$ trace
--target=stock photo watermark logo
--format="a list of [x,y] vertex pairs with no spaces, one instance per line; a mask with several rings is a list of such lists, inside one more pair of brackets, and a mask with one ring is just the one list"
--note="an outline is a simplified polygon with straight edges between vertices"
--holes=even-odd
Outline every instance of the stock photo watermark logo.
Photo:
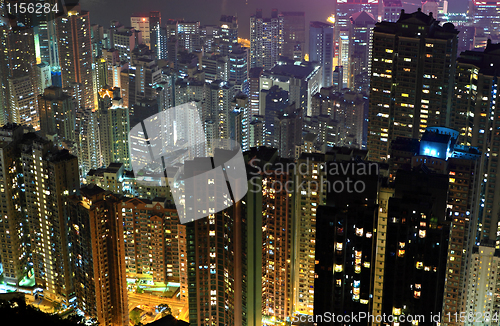
[[50,29],[47,23],[55,22],[58,18],[66,17],[80,11],[80,0],[24,0],[20,1],[16,0],[6,0],[1,2],[0,3],[0,25],[5,24],[21,24],[25,27],[30,28],[36,28],[41,27],[44,29]]
[[214,137],[206,137],[205,129],[210,130],[218,130],[219,125],[210,121],[202,122],[200,118],[200,108],[193,102],[171,108],[154,115],[144,120],[132,128],[129,133],[129,142],[132,168],[137,182],[146,185],[158,185],[170,188],[182,224],[214,214],[232,206],[246,195],[248,188],[246,168],[241,148],[235,141],[228,139],[218,139]]
[[[261,164],[260,159],[254,159],[248,163],[253,168],[250,174],[250,192],[258,192],[262,191],[261,178],[266,179],[266,184],[276,193],[284,192],[289,193],[297,192],[301,194],[316,194],[323,191],[330,193],[344,193],[351,194],[356,193],[360,194],[365,192],[366,188],[367,177],[379,175],[379,163],[371,162],[344,161],[318,162],[307,158],[297,163],[284,163],[280,162],[272,164],[270,163]],[[281,176],[288,176],[285,179]]]

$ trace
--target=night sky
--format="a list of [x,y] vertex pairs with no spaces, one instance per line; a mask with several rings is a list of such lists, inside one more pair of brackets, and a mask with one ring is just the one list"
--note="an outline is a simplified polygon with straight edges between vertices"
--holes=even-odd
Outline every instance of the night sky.
[[[212,0],[87,0],[81,0],[82,9],[90,11],[91,22],[96,23],[108,28],[110,20],[118,20],[125,25],[130,25],[130,15],[135,12],[148,12],[152,10],[161,11],[162,19],[175,18],[183,18],[187,21],[200,21],[202,25],[217,24],[218,20],[222,14],[238,16],[240,37],[249,38],[249,17],[255,13],[256,8],[262,8],[264,17],[269,17],[272,8],[276,8],[280,11],[303,11],[306,15],[306,23],[313,20],[325,21],[328,16],[333,12],[333,0]],[[467,0],[449,0],[450,6],[450,11],[459,12],[465,12],[467,7]],[[411,3],[420,4],[420,0],[406,0],[405,10],[416,10],[417,6],[412,6]]]

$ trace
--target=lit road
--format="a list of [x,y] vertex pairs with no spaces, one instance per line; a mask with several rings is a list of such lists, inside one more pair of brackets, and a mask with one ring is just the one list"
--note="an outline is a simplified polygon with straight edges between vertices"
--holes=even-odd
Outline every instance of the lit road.
[[[147,305],[153,307],[155,307],[160,304],[168,304],[171,309],[174,316],[179,316],[179,319],[187,321],[188,315],[188,306],[187,302],[183,302],[177,299],[166,298],[162,298],[154,295],[148,294],[141,294],[130,292],[129,291],[128,296],[129,311],[133,310],[133,309],[139,305]],[[149,318],[146,316],[145,320],[143,320],[143,324]]]

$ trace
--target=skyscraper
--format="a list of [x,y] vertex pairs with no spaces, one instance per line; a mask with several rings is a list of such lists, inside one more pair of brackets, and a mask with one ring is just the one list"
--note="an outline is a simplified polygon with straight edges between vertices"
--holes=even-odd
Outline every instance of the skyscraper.
[[[297,161],[297,166],[301,166],[301,170],[297,169],[295,172],[294,180],[304,187],[297,187],[296,190],[294,205],[296,224],[292,232],[292,279],[291,286],[293,290],[292,295],[292,314],[314,315],[314,287],[315,277],[314,273],[315,265],[315,253],[317,208],[326,203],[326,183],[320,182],[326,177],[326,171],[320,167],[325,163],[325,156],[321,154],[303,154]],[[308,187],[312,190],[307,192]]]
[[250,111],[248,97],[243,93],[238,93],[235,97],[231,104],[231,110],[229,114],[229,127],[230,131],[229,135],[230,139],[234,140],[241,145],[242,151],[246,151],[250,149],[249,140]]
[[423,168],[408,172],[400,170],[397,175],[394,196],[389,199],[386,233],[385,262],[383,280],[383,290],[381,312],[386,315],[392,315],[398,317],[402,315],[436,315],[442,311],[444,282],[447,273],[446,258],[448,250],[449,223],[446,219],[447,196],[448,190],[448,176],[444,174],[434,174]]
[[305,53],[305,38],[306,34],[305,19],[305,12],[282,12],[278,15],[282,17],[283,23],[283,42],[282,55],[291,59],[295,59],[295,54],[297,48],[303,53],[298,59],[298,61],[301,61]]
[[284,41],[283,30],[283,17],[278,15],[278,9],[272,9],[271,18],[263,18],[261,9],[258,9],[255,15],[250,17],[250,68],[258,67],[262,67],[265,69],[271,69],[276,63],[282,54]]
[[495,204],[499,197],[496,184],[498,157],[500,143],[496,129],[499,119],[496,113],[496,104],[499,94],[497,90],[497,79],[499,75],[496,70],[500,65],[500,45],[489,42],[484,52],[472,51],[463,52],[457,60],[456,78],[453,105],[455,109],[451,120],[453,128],[459,132],[458,143],[465,145],[477,147],[483,155],[482,171],[484,179],[482,203],[475,217],[476,232],[474,236],[476,244],[484,240],[495,240],[496,249],[500,248],[500,241],[497,235],[499,218],[499,207]]
[[41,135],[46,137],[48,135],[52,136],[57,135],[60,142],[70,142],[75,140],[75,126],[76,120],[75,116],[76,110],[76,105],[74,101],[70,96],[63,92],[61,88],[52,86],[45,89],[43,95],[38,95],[38,100],[40,111],[40,127]]
[[[378,204],[380,180],[378,173],[378,166],[372,162],[360,162],[346,161],[333,163],[332,166],[339,165],[351,170],[350,166],[354,164],[356,170],[363,169],[372,173],[364,175],[359,175],[349,172],[345,175],[328,175],[328,183],[334,186],[350,180],[355,184],[363,184],[363,191],[349,193],[347,189],[327,193],[327,201],[325,206],[319,206],[317,212],[315,251],[314,310],[314,315],[323,315],[328,312],[343,315],[357,314],[361,312],[371,313],[374,298],[373,283],[375,270],[381,268],[380,264],[374,264],[377,254],[374,240],[378,234]],[[328,321],[317,325],[329,325]],[[332,168],[326,163],[325,169]]]
[[330,87],[332,84],[333,62],[334,48],[334,29],[332,25],[325,23],[313,21],[315,22],[310,22],[309,31],[309,61],[314,61],[319,63],[322,69],[323,77],[321,87]]
[[36,62],[33,30],[22,26],[12,22],[13,26],[8,24],[0,26],[0,43],[2,46],[0,53],[0,124],[5,124],[9,122],[25,125],[30,125],[37,129],[39,128],[37,94]]
[[352,40],[351,47],[350,60],[351,68],[350,72],[351,76],[351,85],[359,90],[369,85],[365,83],[369,82],[369,77],[371,73],[372,55],[372,49],[373,31],[376,22],[376,18],[368,12],[363,11],[353,14],[351,17],[351,29],[350,33]]
[[247,162],[251,162],[247,167],[250,191],[246,194],[247,216],[247,247],[248,273],[247,283],[248,289],[248,321],[250,325],[285,322],[292,314],[291,296],[292,292],[291,281],[292,264],[290,263],[291,255],[291,242],[292,234],[294,189],[291,185],[295,166],[292,161],[279,158],[276,149],[259,147],[245,153]]
[[200,21],[192,22],[181,21],[177,23],[177,37],[179,44],[179,48],[188,52],[192,52],[199,49],[200,43],[199,31],[200,27]]
[[97,102],[96,94],[94,92],[92,70],[93,60],[91,40],[89,12],[81,10],[79,6],[71,9],[66,16],[62,17],[57,20],[57,35],[59,47],[59,61],[61,68],[62,87],[66,88],[72,83],[77,83],[81,84],[83,96],[83,101],[82,106],[86,109],[95,109]]
[[259,67],[255,67],[250,69],[248,73],[249,83],[249,96],[250,108],[251,118],[255,116],[260,114],[259,106],[260,100],[260,78],[263,72],[263,68]]
[[99,91],[99,108],[98,112],[100,143],[103,165],[107,166],[111,163],[123,163],[126,169],[130,167],[130,153],[128,143],[128,133],[130,129],[129,113],[129,109],[123,106],[119,96],[120,90],[116,88],[111,89],[107,88]]
[[[468,301],[467,294],[467,280],[471,271],[469,265],[477,228],[477,218],[473,218],[479,215],[480,201],[483,191],[481,185],[482,156],[478,148],[457,144],[459,133],[448,128],[436,127],[431,127],[426,130],[419,143],[417,139],[398,138],[391,144],[391,174],[396,174],[396,181],[398,176],[393,170],[408,171],[416,168],[430,171],[439,175],[449,175],[448,205],[446,220],[450,225],[449,241],[446,268],[446,278],[444,282],[443,304],[442,311],[443,316],[453,316],[467,310]],[[453,318],[442,321],[447,325],[456,325],[459,321]]]
[[[246,306],[246,280],[244,281],[246,273],[246,262],[244,258],[245,212],[245,205],[243,201],[233,202],[233,206],[219,212],[211,214],[207,217],[190,222],[186,227],[187,237],[189,305],[189,316],[190,324],[198,326],[209,324],[221,325],[247,325]],[[215,208],[204,202],[200,202],[193,199],[200,190],[198,185],[191,184],[188,179],[186,183],[186,192],[194,195],[186,198],[186,211],[207,210],[208,213]],[[211,158],[195,158],[194,160],[185,162],[185,174],[188,178],[201,172],[209,173],[212,165]],[[221,187],[214,182],[216,177],[214,172],[213,177],[205,186],[204,191],[210,190],[215,199],[214,203],[223,198],[224,194]],[[225,155],[222,151],[213,155],[222,160]],[[229,157],[234,154],[228,153]]]
[[69,154],[68,150],[58,151],[53,144],[45,139],[37,137],[25,142],[23,146],[23,152],[21,156],[23,167],[24,180],[26,184],[26,210],[29,222],[33,264],[36,284],[42,287],[47,297],[63,303],[68,306],[74,295],[72,276],[73,270],[69,251],[68,224],[64,211],[65,205],[65,196],[75,194],[79,188],[78,165],[77,157]]
[[236,89],[248,95],[249,91],[248,72],[249,67],[248,62],[248,52],[246,48],[241,47],[233,46],[232,51],[228,56],[228,81],[232,84],[234,84]]
[[24,180],[22,163],[20,159],[20,144],[23,139],[24,130],[22,126],[13,124],[8,124],[0,127],[0,135],[2,140],[0,143],[0,176],[1,180],[0,185],[0,210],[1,214],[0,219],[3,232],[0,236],[2,240],[0,243],[0,256],[2,261],[3,273],[6,282],[17,284],[26,276],[32,276],[31,272],[32,264],[29,266],[29,254],[30,250],[29,227],[24,206],[26,204],[25,192],[23,188]]
[[472,19],[471,24],[476,27],[476,41],[474,45],[475,48],[485,48],[487,39],[492,39],[496,42],[498,42],[500,37],[500,29],[499,25],[500,21],[500,2],[496,1],[489,1],[471,0],[469,3],[469,14]]
[[153,30],[150,19],[151,19],[149,14],[134,14],[130,19],[130,26],[137,30],[141,32],[142,36],[142,42],[146,45],[151,48],[151,33]]
[[71,253],[75,268],[74,279],[77,301],[77,306],[87,315],[95,317],[100,325],[119,326],[126,326],[129,322],[129,316],[126,279],[125,252],[123,226],[120,215],[124,214],[119,208],[119,197],[94,185],[90,185],[80,189],[80,196],[73,195],[68,198],[66,215],[69,225],[69,237],[71,244]]
[[442,26],[430,15],[426,15],[419,10],[410,14],[402,13],[397,23],[383,22],[377,24],[374,31],[369,115],[368,134],[369,158],[378,161],[388,159],[390,142],[397,137],[418,138],[428,126],[449,126],[452,112],[451,105],[454,85],[455,63],[458,32],[450,22]]
[[[339,66],[343,65],[345,70],[348,68],[342,62],[342,51],[347,54],[348,49],[346,47],[349,42],[345,39],[344,49],[342,50],[342,39],[341,37],[343,33],[345,38],[349,30],[350,21],[350,17],[354,14],[361,11],[365,11],[372,14],[373,16],[378,18],[379,4],[379,0],[336,0],[335,23],[335,35],[334,39],[336,43],[335,46],[335,58],[337,58]],[[346,83],[348,79],[344,79]]]
[[393,22],[397,22],[399,18],[401,11],[403,8],[401,0],[383,0],[383,13],[382,20],[384,21]]
[[218,43],[218,51],[221,55],[226,56],[232,52],[238,43],[238,22],[237,17],[233,16],[222,15],[219,21],[219,29],[218,33],[220,33]]
[[186,256],[181,257],[181,251],[179,235],[185,231],[185,227],[179,223],[179,217],[173,205],[164,198],[157,198],[153,200],[133,198],[122,201],[119,205],[120,211],[125,212],[122,216],[124,225],[124,240],[126,244],[125,255],[126,273],[133,278],[148,275],[152,276],[154,282],[168,283],[169,282],[180,283],[181,277],[181,262],[186,263]]

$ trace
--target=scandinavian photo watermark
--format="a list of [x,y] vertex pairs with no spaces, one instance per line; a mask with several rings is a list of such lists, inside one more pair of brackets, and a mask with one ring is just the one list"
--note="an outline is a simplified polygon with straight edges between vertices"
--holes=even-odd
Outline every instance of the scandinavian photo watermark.
[[[366,184],[363,177],[373,175],[379,175],[379,167],[378,163],[372,162],[358,162],[354,161],[332,162],[314,162],[307,158],[298,164],[292,163],[283,163],[279,162],[274,164],[268,162],[260,166],[260,160],[254,159],[249,163],[253,170],[250,174],[250,182],[252,186],[248,191],[255,192],[259,192],[263,190],[260,184],[260,178],[274,176],[272,181],[270,187],[276,193],[284,192],[291,193],[297,191],[301,193],[305,191],[310,194],[325,190],[330,193],[363,193],[366,189]],[[275,178],[278,176],[294,176],[291,178]]]

